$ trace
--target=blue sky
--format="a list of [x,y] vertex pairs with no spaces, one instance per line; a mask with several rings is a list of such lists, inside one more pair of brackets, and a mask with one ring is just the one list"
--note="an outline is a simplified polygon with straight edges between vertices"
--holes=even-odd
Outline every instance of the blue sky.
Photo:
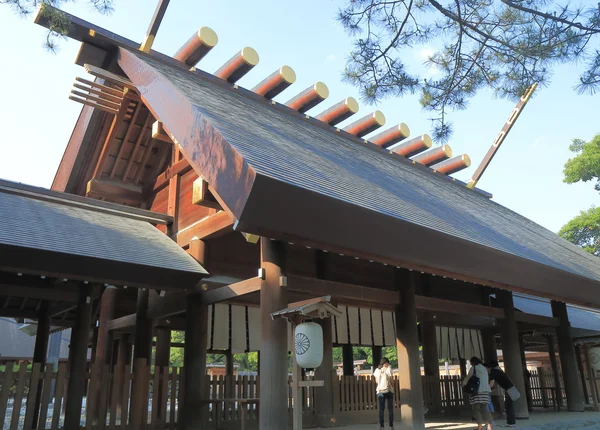
[[[330,99],[313,110],[312,114],[348,96],[358,97],[357,89],[340,81],[346,58],[351,49],[351,40],[334,19],[342,1],[307,0],[299,2],[269,0],[216,2],[172,0],[153,48],[171,56],[201,25],[213,28],[219,36],[219,44],[198,66],[212,73],[237,51],[247,45],[256,49],[260,57],[260,64],[238,83],[249,89],[281,65],[287,64],[296,70],[297,82],[276,99],[284,102],[296,93],[318,80],[325,82],[330,90]],[[537,91],[478,185],[494,195],[495,200],[555,232],[581,210],[600,203],[600,197],[591,183],[568,185],[562,182],[563,163],[572,155],[567,149],[573,138],[591,139],[600,129],[600,104],[597,96],[579,96],[572,90],[582,67],[576,65],[557,67],[550,86]],[[76,41],[61,41],[59,54],[49,54],[43,46],[45,30],[32,23],[32,17],[19,18],[7,6],[0,6],[0,113],[2,132],[0,147],[0,178],[49,187],[81,108],[78,104],[67,99],[75,77],[87,75],[83,69],[73,64],[79,45]],[[467,110],[450,114],[456,131],[450,143],[455,154],[467,153],[473,161],[471,168],[455,175],[458,179],[469,179],[515,105],[510,101],[496,99],[487,91],[472,100]],[[78,4],[66,4],[66,11],[136,41],[142,41],[156,2],[138,0],[116,1],[116,12],[109,16],[98,15],[87,3],[80,0]],[[421,111],[417,95],[387,100],[376,107],[361,104],[360,115],[377,108],[385,113],[388,127],[402,121],[409,125],[413,136],[431,131],[428,113]],[[406,53],[406,62],[419,71],[431,47],[424,46]]]

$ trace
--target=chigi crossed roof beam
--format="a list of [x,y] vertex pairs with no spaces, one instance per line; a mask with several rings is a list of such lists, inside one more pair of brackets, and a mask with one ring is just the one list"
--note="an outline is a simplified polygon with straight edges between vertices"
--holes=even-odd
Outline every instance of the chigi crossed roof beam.
[[[196,64],[212,50],[218,42],[217,34],[209,27],[202,27],[171,57],[152,50],[151,46],[158,28],[154,28],[154,33],[147,37],[142,45],[117,35],[66,13],[72,24],[68,36],[83,43],[75,63],[86,66],[88,72],[92,68],[101,74],[102,70],[98,69],[108,57],[109,50],[115,46],[131,49],[140,49],[158,60],[186,67],[193,73],[204,73],[196,70]],[[381,111],[375,111],[346,126],[343,131],[359,138],[365,138],[363,142],[389,149],[390,154],[398,154],[412,160],[414,164],[422,164],[437,172],[449,175],[464,169],[470,166],[470,159],[466,154],[451,158],[451,149],[445,145],[431,150],[431,140],[427,134],[407,141],[410,133],[408,126],[402,123],[371,137],[365,137],[385,124],[385,117]],[[258,64],[259,57],[255,50],[246,46],[218,69],[214,75],[233,85],[242,77]],[[284,65],[264,79],[253,88],[253,92],[269,100],[278,95],[294,83],[297,78],[292,68]],[[311,109],[328,97],[329,91],[324,83],[318,82],[287,102],[286,106],[302,113]],[[358,112],[359,106],[354,98],[349,97],[318,114],[316,118],[333,127]],[[116,115],[118,111],[115,99],[108,96],[119,97],[115,94],[97,94],[93,85],[86,95],[75,93],[70,98],[81,103],[86,104]],[[46,27],[50,27],[46,19],[39,10],[34,22]],[[112,82],[116,89],[134,90],[113,78]]]

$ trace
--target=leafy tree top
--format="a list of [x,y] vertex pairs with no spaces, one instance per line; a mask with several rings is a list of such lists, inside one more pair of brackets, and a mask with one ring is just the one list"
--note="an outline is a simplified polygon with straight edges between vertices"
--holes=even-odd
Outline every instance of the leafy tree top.
[[[592,49],[594,37],[600,33],[600,4],[589,6],[575,6],[565,0],[561,3],[544,0],[450,0],[446,2],[435,0],[349,0],[346,6],[339,11],[339,20],[345,29],[355,38],[354,47],[347,62],[345,76],[348,81],[358,86],[365,101],[375,103],[387,97],[419,92],[424,109],[433,113],[434,137],[441,142],[447,140],[452,132],[451,124],[445,118],[449,110],[464,109],[471,97],[484,88],[492,89],[497,96],[516,101],[532,83],[547,84],[553,67],[561,63],[579,61],[582,66],[577,91],[593,93],[600,88],[600,51]],[[425,61],[425,66],[437,69],[439,76],[428,79],[409,69],[406,58],[409,49],[428,45],[441,47]]]

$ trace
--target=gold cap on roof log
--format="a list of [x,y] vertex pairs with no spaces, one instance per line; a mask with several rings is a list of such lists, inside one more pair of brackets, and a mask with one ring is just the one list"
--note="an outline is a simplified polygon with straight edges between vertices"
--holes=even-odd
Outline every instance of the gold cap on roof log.
[[361,137],[381,127],[385,124],[385,116],[381,111],[377,110],[369,115],[367,115],[345,127],[343,130],[358,137]]
[[216,76],[231,83],[235,83],[240,79],[254,67],[259,63],[259,57],[256,51],[250,47],[246,47],[236,54],[214,73]]
[[470,167],[471,163],[470,157],[466,153],[443,161],[437,164],[430,166],[435,170],[448,175],[455,173],[466,168]]
[[399,124],[390,128],[376,135],[369,139],[370,142],[381,147],[388,147],[401,141],[405,139],[410,136],[410,130],[408,126],[404,123]]
[[388,149],[393,152],[406,157],[410,157],[417,154],[422,152],[432,147],[432,140],[428,134],[424,134],[408,140],[406,140],[391,146]]
[[268,99],[272,99],[291,85],[296,81],[296,75],[294,71],[291,67],[285,65],[270,75],[254,87],[252,91]]
[[449,145],[443,145],[435,148],[415,156],[411,158],[412,160],[429,167],[442,161],[452,157],[452,151]]
[[315,117],[318,119],[332,126],[337,124],[343,121],[358,112],[359,108],[358,102],[352,97],[348,97],[327,109]]
[[186,64],[191,67],[195,66],[203,57],[207,55],[210,50],[216,46],[218,42],[218,36],[210,27],[201,27],[176,53],[173,58]]
[[323,82],[317,82],[291,99],[285,105],[302,113],[303,113],[309,110],[326,99],[329,95],[328,87]]

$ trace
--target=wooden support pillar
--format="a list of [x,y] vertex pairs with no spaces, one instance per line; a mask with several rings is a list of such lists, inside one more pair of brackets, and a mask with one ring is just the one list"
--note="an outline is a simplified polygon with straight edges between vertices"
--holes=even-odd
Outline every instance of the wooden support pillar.
[[467,375],[467,360],[464,358],[459,358],[459,363],[460,373],[461,379],[465,379]]
[[554,396],[556,404],[558,410],[563,404],[562,390],[559,370],[556,359],[554,338],[551,334],[547,337],[549,357],[553,374],[554,384]]
[[143,288],[138,290],[137,298],[136,317],[136,322],[134,340],[134,361],[142,358],[147,360],[147,364],[149,364],[151,359],[152,345],[152,322],[147,313],[148,309],[149,293],[148,289]]
[[225,397],[230,398],[235,397],[234,392],[235,392],[234,387],[234,361],[233,354],[230,350],[226,350],[224,356],[225,354],[225,365],[226,377],[225,382],[226,380],[225,391]]
[[424,374],[427,377],[432,380],[430,385],[432,388],[432,412],[441,412],[442,408],[442,400],[440,380],[439,362],[436,332],[436,328],[434,322],[424,321],[420,323],[421,329],[421,335],[423,350]]
[[400,388],[399,399],[401,406],[401,416],[403,426],[419,430],[425,428],[424,419],[423,394],[420,367],[419,347],[415,295],[417,285],[420,281],[420,274],[413,271],[407,272],[400,269],[395,269],[394,276],[395,287],[399,290],[400,302],[395,311],[396,331],[396,339]]
[[537,369],[538,373],[540,388],[542,400],[542,405],[545,409],[549,408],[548,390],[546,384],[546,377],[545,368],[543,367],[538,367]]
[[595,411],[599,411],[600,409],[599,401],[596,388],[597,389],[595,373],[591,365],[589,357],[589,346],[586,344],[584,344],[583,348],[585,356],[584,358],[587,375],[590,382],[590,389],[592,401],[593,406]]
[[187,430],[202,428],[207,425],[207,417],[208,407],[202,401],[208,397],[206,370],[208,311],[208,306],[202,303],[200,295],[189,295],[187,299],[186,314],[186,324],[184,354],[184,367],[186,383],[184,385],[184,400],[182,418],[180,422],[180,429]]
[[486,328],[482,330],[482,338],[483,358],[485,362],[498,360],[496,340],[496,332],[495,328]]
[[152,349],[152,322],[147,314],[148,310],[149,290],[144,288],[138,289],[136,312],[136,322],[134,338],[134,342],[133,367],[135,375],[134,382],[132,386],[131,395],[130,420],[132,430],[140,430],[146,428],[145,419],[147,413],[148,391],[149,386],[143,375],[147,375],[149,367],[151,363]]
[[579,384],[577,374],[577,367],[574,347],[571,334],[571,327],[569,322],[566,304],[561,302],[552,301],[551,303],[553,316],[559,319],[559,327],[557,327],[557,338],[563,379],[567,400],[567,407],[569,411],[577,412],[584,411],[584,407],[582,390]]
[[260,294],[261,332],[261,361],[259,421],[259,430],[288,429],[288,362],[287,321],[282,318],[272,320],[270,314],[287,307],[288,301],[285,287],[282,287],[281,277],[285,275],[285,249],[283,244],[263,237],[260,241],[261,261],[261,267],[265,272],[265,278],[262,283]]
[[[33,362],[41,364],[41,372],[42,376],[44,373],[47,356],[50,326],[49,303],[47,300],[42,300],[38,314],[38,318],[37,329],[34,348],[33,358]],[[34,429],[37,425],[42,393],[42,384],[39,384],[35,401],[33,421],[32,420]]]
[[507,374],[521,394],[520,399],[514,402],[515,415],[517,419],[528,419],[529,417],[523,368],[519,343],[519,334],[515,314],[512,293],[508,291],[498,291],[496,295],[499,303],[503,307],[505,319],[502,322],[502,337],[503,355],[505,370]]
[[108,286],[104,291],[100,300],[100,309],[96,351],[95,360],[96,363],[109,364],[112,357],[113,335],[108,329],[108,322],[114,319],[117,290],[114,286]]
[[130,334],[122,334],[118,341],[118,345],[117,364],[123,366],[131,364],[132,350],[132,345],[130,339]]
[[64,428],[69,429],[80,429],[80,423],[85,383],[87,379],[86,374],[87,355],[89,336],[89,330],[92,310],[90,288],[87,284],[80,286],[79,297],[76,310],[75,323],[71,335],[69,357],[69,370],[68,385],[65,406],[65,411]]
[[333,405],[333,377],[334,373],[333,366],[333,332],[331,318],[323,319],[315,321],[322,327],[323,333],[323,358],[321,366],[315,370],[315,380],[320,380],[324,381],[324,386],[315,388],[315,403],[318,409],[319,421],[319,426],[328,427],[335,423],[335,417]]
[[155,366],[164,367],[169,366],[170,362],[170,355],[171,333],[171,329],[164,327],[157,327],[156,330],[156,345],[155,362]]
[[350,344],[343,344],[342,347],[343,369],[343,376],[354,376],[354,367],[353,350],[353,346]]
[[575,347],[575,351],[577,362],[578,370],[580,377],[583,393],[584,402],[589,405],[590,400],[590,396],[588,390],[588,386],[586,382],[586,371],[583,363],[582,354],[582,346],[578,343]]
[[378,368],[376,367],[380,364],[382,357],[382,346],[373,346],[372,349],[372,363],[374,368]]
[[526,392],[526,396],[527,404],[529,412],[532,412],[533,408],[533,402],[532,395],[531,386],[525,351],[524,340],[521,334],[519,337],[519,350],[520,350],[522,366],[524,378]]

